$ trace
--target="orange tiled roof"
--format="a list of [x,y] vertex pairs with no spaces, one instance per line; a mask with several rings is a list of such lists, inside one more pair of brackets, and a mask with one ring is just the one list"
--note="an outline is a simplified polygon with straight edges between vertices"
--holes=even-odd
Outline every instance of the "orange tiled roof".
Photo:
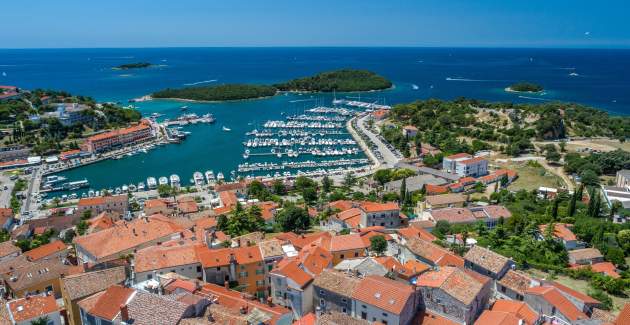
[[505,312],[510,313],[516,315],[520,319],[524,320],[526,325],[534,325],[540,316],[525,303],[518,301],[498,299],[492,306],[492,311]]
[[459,162],[466,165],[477,163],[482,161],[486,161],[486,159],[482,157],[476,157],[474,158],[469,159],[465,160]]
[[199,262],[194,245],[185,245],[183,246],[175,246],[171,247],[157,246],[153,246],[139,250],[135,253],[135,272],[139,273],[144,272],[161,269],[178,266],[194,264]]
[[443,194],[448,193],[448,186],[441,185],[427,184],[425,186],[425,190],[427,194]]
[[119,285],[115,285],[110,287],[96,300],[94,306],[87,312],[92,315],[111,321],[120,313],[120,306],[125,305],[131,296],[135,293],[135,289],[127,288]]
[[144,202],[144,207],[150,209],[154,208],[158,208],[167,207],[167,200],[165,199],[149,199]]
[[[571,224],[559,223],[555,223],[554,226],[554,230],[553,235],[554,237],[562,239],[566,241],[573,241],[577,240],[577,238],[574,233],[570,230]],[[544,224],[539,226],[540,232],[543,234],[545,234],[548,225]]]
[[313,281],[313,277],[306,272],[300,268],[298,261],[292,260],[282,260],[272,272],[275,273],[280,274],[290,279],[296,283],[300,288],[304,288],[307,285],[312,281]]
[[121,252],[138,246],[145,243],[161,238],[174,235],[182,231],[182,228],[160,214],[156,214],[148,217],[136,219],[130,222],[122,222],[111,228],[87,235],[76,237],[73,241],[82,248],[98,259],[115,255]]
[[411,324],[420,325],[459,325],[459,323],[453,321],[440,315],[434,314],[428,311],[423,312],[418,312],[416,318],[417,322],[415,321]]
[[352,298],[369,304],[396,315],[400,315],[408,300],[413,298],[414,291],[410,285],[383,277],[371,275],[362,279],[355,288]]
[[346,221],[349,219],[356,218],[357,216],[360,217],[361,215],[361,210],[358,208],[351,208],[340,212],[335,215],[337,219],[341,220],[342,221]]
[[497,275],[505,266],[510,260],[506,257],[501,255],[481,246],[475,245],[464,255],[464,259],[482,267],[487,270],[491,271]]
[[430,269],[430,266],[417,260],[413,259],[414,260],[407,260],[404,265],[405,268],[410,271],[412,275],[419,274],[424,272]]
[[346,200],[338,200],[329,203],[328,206],[333,209],[338,209],[342,211],[344,211],[352,208],[354,204],[353,203],[352,201]]
[[303,248],[299,253],[299,258],[302,262],[303,266],[312,274],[317,275],[321,273],[325,269],[332,264],[333,258],[332,254],[327,250],[317,245],[314,245]]
[[137,132],[143,130],[149,129],[150,127],[146,121],[142,120],[140,124],[123,129],[119,129],[94,135],[86,140],[92,142],[124,135]]
[[508,312],[488,310],[484,310],[483,312],[474,323],[476,325],[522,325],[519,318],[513,314]]
[[361,234],[346,234],[348,235],[335,236],[330,239],[330,243],[329,250],[332,252],[344,251],[349,250],[363,249],[369,247],[363,240]]
[[540,285],[540,281],[536,281],[528,275],[522,272],[513,270],[508,270],[506,274],[498,281],[498,283],[524,296],[526,290],[533,286]]
[[594,304],[600,304],[601,302],[587,295],[575,290],[554,281],[544,281],[545,285],[552,286],[567,294],[572,296],[576,299],[585,302],[583,303]]
[[231,259],[234,258],[238,264],[244,264],[257,263],[263,260],[262,255],[258,246],[257,246],[217,249],[211,250],[204,246],[195,248],[199,260],[204,268],[223,266],[229,265]]
[[[19,323],[38,318],[57,311],[58,309],[54,296],[50,295],[43,296],[39,295],[35,295],[24,298],[13,300],[7,303],[8,307],[15,322]],[[4,306],[0,307],[4,309]]]
[[360,203],[360,207],[366,212],[378,212],[382,211],[399,210],[399,206],[397,202],[388,202],[382,203],[366,201],[364,201]]
[[21,249],[19,247],[15,246],[11,240],[7,240],[9,241],[1,242],[0,245],[0,258],[10,255],[18,253],[18,254],[21,253]]
[[588,316],[581,311],[556,288],[551,286],[540,286],[529,288],[525,293],[530,294],[540,296],[549,303],[553,306],[561,313],[571,321],[575,321],[579,319],[588,319]]
[[483,287],[482,283],[461,269],[453,267],[443,267],[438,270],[424,273],[418,277],[417,286],[438,288],[464,304],[468,305],[472,303],[481,291]]
[[471,210],[466,208],[444,208],[442,209],[432,210],[430,213],[432,218],[437,222],[440,221],[446,221],[451,224],[472,223],[476,222],[476,218]]
[[63,251],[67,249],[67,245],[60,240],[55,241],[38,247],[24,253],[25,256],[31,261],[36,261],[40,259],[54,254]]
[[630,325],[630,303],[626,303],[621,310],[615,322],[615,325]]
[[292,324],[293,325],[315,325],[317,320],[317,319],[314,313],[313,312],[309,312],[309,313],[303,316],[299,319],[295,320]]
[[238,199],[235,193],[230,191],[223,191],[218,193],[221,201],[222,202],[224,207],[231,208],[235,207],[238,201]]

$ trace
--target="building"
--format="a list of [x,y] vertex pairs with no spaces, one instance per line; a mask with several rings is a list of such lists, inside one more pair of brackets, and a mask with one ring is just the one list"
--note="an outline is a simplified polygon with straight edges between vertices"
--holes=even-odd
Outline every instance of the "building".
[[122,219],[120,214],[113,212],[102,212],[94,217],[88,220],[89,225],[86,233],[89,234],[107,229],[114,227],[116,223]]
[[111,268],[67,276],[61,279],[61,289],[64,305],[67,311],[68,320],[70,325],[78,325],[82,324],[78,301],[104,290],[113,285],[125,283],[126,277],[126,270],[124,265]]
[[343,273],[331,270],[325,270],[316,277],[313,283],[314,299],[314,305],[319,308],[322,312],[337,312],[352,315],[354,314],[352,296],[360,282],[358,278],[352,277]]
[[569,259],[569,263],[575,265],[588,265],[603,262],[603,256],[599,250],[595,248],[585,248],[579,249],[569,251],[568,254]]
[[[603,186],[602,189],[604,196],[608,205],[610,208],[615,201],[620,202],[624,209],[630,209],[630,187],[626,186],[625,187],[609,186]],[[625,177],[623,182],[626,182]]]
[[403,239],[401,243],[401,251],[398,257],[399,261],[405,263],[408,261],[417,260],[430,266],[447,266],[464,267],[464,260],[460,257],[451,253],[451,252],[429,241],[415,237],[406,239]]
[[525,296],[525,292],[530,288],[540,286],[542,282],[522,272],[513,270],[508,270],[504,276],[496,282],[496,291],[497,295],[507,299],[523,301]]
[[330,237],[328,251],[333,255],[333,265],[335,265],[347,258],[356,258],[366,256],[367,250],[370,245],[369,241],[366,242],[361,235],[356,233],[354,234],[350,234]]
[[17,99],[21,97],[21,93],[19,89],[17,87],[13,86],[0,85],[0,101],[5,101]]
[[68,254],[68,247],[62,240],[57,240],[33,249],[26,252],[24,254],[29,261],[37,261],[41,260],[45,258],[53,258],[64,259]]
[[511,213],[507,208],[497,205],[490,205],[471,208],[454,208],[434,209],[427,212],[422,216],[432,222],[445,221],[451,224],[474,224],[481,221],[490,229],[494,228],[498,223],[501,218],[506,219],[511,218]]
[[489,277],[495,280],[500,279],[515,263],[508,258],[483,247],[475,245],[464,255],[465,267],[478,273]]
[[14,214],[12,209],[10,208],[0,208],[0,230],[3,229],[9,231],[10,231],[14,223]]
[[10,324],[21,325],[28,325],[40,319],[47,318],[47,325],[61,325],[62,323],[59,308],[54,297],[50,295],[35,295],[10,301],[4,304],[0,308],[6,308],[10,319]]
[[46,113],[42,116],[45,118],[54,118],[58,119],[60,123],[64,126],[68,127],[77,124],[90,123],[93,119],[93,115],[89,114],[88,111],[91,108],[88,106],[83,104],[73,103],[55,103],[50,105],[57,107],[55,111]]
[[133,275],[133,283],[139,283],[153,279],[159,275],[171,272],[192,279],[203,279],[203,271],[196,252],[197,245],[188,244],[180,246],[153,246],[141,249],[134,254]]
[[[427,174],[422,175],[418,175],[405,178],[406,186],[406,191],[411,192],[419,191],[423,189],[425,185],[429,184],[436,185],[443,185],[447,183],[446,180]],[[402,184],[402,180],[396,180],[386,183],[384,186],[385,191],[390,192],[399,192]]]
[[418,132],[418,128],[412,125],[407,125],[403,127],[402,131],[404,136],[408,138],[411,138],[416,136]]
[[73,274],[73,272],[82,272],[65,260],[57,257],[48,258],[44,258],[35,262],[30,262],[21,256],[19,260],[9,266],[9,270],[1,275],[4,283],[4,290],[9,296],[16,297],[25,297],[29,295],[45,293],[51,293],[56,298],[61,298],[60,279],[63,276]]
[[564,321],[572,324],[579,320],[587,320],[589,317],[558,289],[552,286],[538,286],[526,290],[525,301],[535,312],[549,316],[557,317]]
[[419,203],[419,214],[427,210],[439,209],[448,208],[462,208],[467,201],[466,196],[461,194],[451,193],[452,194],[434,195],[428,195],[423,202]]
[[[551,235],[554,239],[560,242],[564,245],[565,249],[570,250],[581,248],[583,244],[579,242],[575,234],[570,230],[573,225],[564,223],[554,223],[554,229]],[[546,234],[548,225],[539,225],[540,239],[542,240]]]
[[146,141],[153,138],[153,132],[150,123],[146,120],[141,120],[138,124],[127,128],[115,130],[98,134],[87,138],[84,143],[85,151],[92,153],[99,153],[109,151],[137,143]]
[[395,324],[406,325],[411,323],[416,313],[419,303],[418,299],[419,295],[410,285],[380,276],[373,275],[364,277],[355,287],[351,297],[355,300],[354,317],[373,322],[379,322],[382,324]]
[[167,216],[171,215],[175,212],[176,208],[176,204],[170,199],[159,198],[157,199],[150,199],[145,201],[143,210],[146,215],[161,214]]
[[125,215],[129,208],[128,196],[125,194],[120,195],[95,197],[89,198],[81,198],[77,205],[77,213],[82,216],[85,211],[91,211],[91,216],[95,216],[103,212],[113,212],[117,213],[121,215]]
[[618,315],[617,319],[616,319],[614,324],[617,325],[630,325],[630,303],[626,303],[621,310]]
[[477,325],[537,325],[542,323],[542,319],[540,315],[533,310],[526,304],[523,302],[519,302],[499,299],[492,305],[490,309],[483,312],[474,324]]
[[474,157],[466,153],[461,153],[449,156],[448,156],[443,159],[442,169],[448,173],[454,173],[462,177],[478,177],[486,175],[488,172],[488,161],[481,157]]
[[8,261],[13,259],[17,257],[22,253],[20,248],[14,245],[13,241],[9,240],[8,241],[2,242],[0,244],[0,263]]
[[177,324],[182,318],[197,316],[194,305],[190,305],[172,297],[157,295],[117,285],[114,285],[105,290],[83,299],[78,302],[82,324]]
[[183,229],[160,214],[151,216],[139,218],[129,222],[124,221],[115,225],[114,227],[83,236],[75,237],[74,241],[76,249],[77,257],[81,262],[87,262],[96,264],[114,260],[143,248],[156,245],[173,239],[177,239],[181,238]]
[[630,189],[630,170],[618,170],[616,174],[616,182],[615,182],[617,187],[622,188]]
[[269,274],[272,289],[271,296],[273,302],[282,306],[290,308],[298,318],[304,316],[313,309],[313,288],[312,283],[314,279],[312,275],[305,268],[303,264],[296,260],[289,260],[288,259],[280,262]]
[[350,272],[353,274],[360,276],[368,276],[372,275],[381,276],[385,276],[389,271],[384,265],[378,262],[375,258],[371,257],[365,257],[363,258],[346,259],[335,265],[334,269],[340,271]]
[[483,310],[487,304],[492,292],[491,287],[491,282],[487,279],[481,280],[459,268],[453,267],[442,267],[438,270],[424,273],[418,277],[417,284],[421,291],[422,295],[422,300],[421,304],[422,308],[441,316],[460,323],[472,324],[477,317]]
[[364,201],[359,205],[359,209],[361,209],[361,218],[360,223],[361,227],[382,226],[388,228],[397,228],[401,226],[400,208],[397,202],[389,202],[383,203]]

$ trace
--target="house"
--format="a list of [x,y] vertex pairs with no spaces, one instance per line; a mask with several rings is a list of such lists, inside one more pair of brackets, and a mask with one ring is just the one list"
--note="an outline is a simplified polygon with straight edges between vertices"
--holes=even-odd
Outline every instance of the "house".
[[351,272],[356,275],[361,276],[377,275],[378,276],[384,276],[390,271],[384,266],[378,262],[372,257],[366,257],[362,258],[346,259],[337,264],[334,268],[335,270],[342,271]]
[[162,246],[153,246],[141,249],[134,254],[133,277],[134,283],[139,283],[153,279],[159,274],[163,274],[171,272],[192,279],[201,279],[203,276],[203,271],[196,252],[196,245],[187,244],[185,245],[168,247]]
[[[434,175],[425,174],[423,175],[418,175],[405,178],[406,190],[411,193],[422,190],[427,184],[436,185],[443,185],[447,183],[444,179],[433,176]],[[384,190],[387,192],[395,192],[397,193],[401,190],[402,180],[395,180],[384,184]]]
[[22,259],[11,265],[9,271],[1,275],[4,283],[4,290],[9,296],[16,297],[25,297],[28,295],[44,293],[52,293],[57,298],[61,297],[60,280],[62,276],[73,274],[73,272],[82,272],[75,269],[75,267],[63,259],[57,257],[49,258],[44,258],[35,262],[30,262],[25,258],[18,257]]
[[[78,302],[82,324],[119,324],[123,323],[128,324],[177,324],[182,318],[197,316],[196,306],[188,304],[172,297],[157,295],[138,290],[117,285],[113,285],[105,290],[83,299]],[[201,306],[205,305],[202,300]]]
[[423,202],[419,203],[419,212],[420,214],[426,210],[430,210],[448,208],[462,208],[467,201],[466,196],[461,194],[451,193],[452,194],[434,195],[428,195]]
[[9,208],[0,208],[0,229],[3,229],[7,231],[10,231],[14,223],[14,216],[13,209]]
[[615,183],[617,187],[630,189],[630,170],[621,170],[617,171],[616,176]]
[[[553,238],[562,243],[567,250],[571,250],[579,248],[578,245],[578,240],[574,233],[571,230],[572,225],[564,223],[554,223],[554,229],[551,235]],[[542,240],[546,234],[548,225],[544,224],[545,225],[539,225],[540,239]]]
[[0,263],[8,261],[14,258],[19,256],[21,253],[21,249],[18,247],[14,245],[13,241],[9,240],[8,241],[2,242],[0,244]]
[[[626,209],[630,209],[630,186],[624,185],[623,187],[613,186],[602,186],[602,191],[606,200],[606,204],[608,205],[609,209],[615,201],[621,203],[622,207]],[[627,177],[620,181],[623,182],[627,182]]]
[[181,238],[183,229],[164,216],[158,214],[153,216],[139,218],[129,222],[124,221],[115,225],[114,227],[90,234],[74,238],[77,256],[81,262],[87,262],[97,264],[117,259],[121,256],[132,253],[142,248],[151,246],[171,240]]
[[83,145],[86,151],[93,153],[100,153],[120,148],[129,145],[142,142],[147,141],[153,138],[153,132],[149,121],[144,119],[137,124],[126,128],[106,132],[94,135],[87,138]]
[[449,173],[454,173],[462,177],[480,177],[488,174],[488,162],[485,158],[481,157],[473,157],[469,155],[464,153],[465,154],[459,154],[448,156],[443,159],[443,170]]
[[589,267],[593,272],[609,276],[615,278],[619,278],[621,277],[616,268],[615,265],[610,262],[599,262],[601,263],[597,263],[589,265],[576,265],[569,267],[572,269],[577,269]]
[[593,309],[601,306],[601,302],[587,295],[554,281],[543,280],[543,286],[553,287],[559,291],[561,295],[568,299],[569,301],[581,311],[588,315],[590,315]]
[[115,224],[122,219],[120,214],[105,211],[92,218],[87,221],[89,225],[86,234],[89,234],[107,229],[114,227]]
[[447,185],[443,185],[425,184],[424,188],[426,195],[430,196],[447,194],[449,191],[450,187]]
[[303,264],[296,260],[292,260],[284,259],[269,273],[271,280],[271,298],[273,302],[280,305],[291,309],[297,317],[302,317],[313,309],[313,288],[312,283],[314,279],[311,273],[305,270]]
[[0,308],[6,308],[10,320],[9,324],[22,325],[27,325],[40,319],[47,319],[47,325],[60,325],[62,324],[60,312],[55,299],[53,296],[44,294],[45,295],[38,295],[28,296],[24,298],[15,299],[3,304]]
[[566,322],[573,323],[579,320],[585,320],[589,318],[583,311],[576,306],[566,297],[562,294],[560,290],[552,286],[539,286],[530,288],[526,292],[525,301],[535,312],[549,316],[555,316]]
[[61,292],[65,307],[67,311],[68,320],[70,325],[78,325],[82,324],[78,301],[108,288],[113,285],[125,283],[126,277],[126,270],[125,266],[119,266],[111,268],[67,276],[61,279]]
[[484,309],[492,293],[491,286],[491,282],[487,278],[483,280],[476,277],[460,268],[454,267],[442,267],[437,270],[424,273],[419,276],[417,280],[417,284],[420,289],[422,295],[421,308],[454,321],[461,323],[471,324]]
[[330,237],[329,245],[327,248],[329,252],[333,255],[333,265],[335,265],[347,258],[354,258],[366,256],[368,247],[371,246],[369,242],[364,241],[361,235],[356,233],[354,234],[350,234]]
[[405,263],[410,260],[417,260],[431,266],[449,266],[464,267],[464,260],[460,257],[437,245],[436,245],[429,241],[419,238],[413,238],[406,239],[401,242],[401,252],[399,255],[399,261]]
[[389,114],[389,110],[387,109],[380,109],[373,112],[372,113],[373,118],[378,121],[384,120]]
[[95,216],[103,212],[114,212],[123,215],[127,213],[129,205],[128,198],[129,197],[125,194],[121,195],[109,196],[104,196],[89,198],[81,198],[77,205],[77,213],[82,216],[85,211],[91,211],[91,216]]
[[352,297],[355,300],[354,317],[373,322],[379,322],[382,324],[395,324],[406,325],[411,323],[417,310],[419,304],[417,292],[410,285],[380,276],[373,275],[362,278],[353,290]]
[[495,301],[489,310],[485,310],[480,316],[474,324],[477,325],[537,325],[542,323],[542,319],[540,315],[533,310],[526,304],[522,302],[500,299]]
[[417,127],[416,127],[412,125],[405,125],[402,130],[403,136],[410,138],[414,137],[417,135],[418,131]]
[[625,303],[623,307],[619,313],[614,323],[616,325],[630,325],[630,303]]
[[325,270],[315,277],[313,284],[314,300],[314,306],[319,308],[322,312],[337,312],[349,315],[354,315],[352,296],[360,282],[358,278],[352,277],[343,273],[332,270]]
[[382,226],[388,228],[398,228],[401,224],[400,208],[397,202],[392,202],[380,203],[376,202],[364,201],[358,206],[361,211],[361,216],[360,223],[361,227]]
[[575,265],[586,265],[598,263],[603,262],[603,256],[599,250],[595,248],[584,248],[582,249],[578,249],[569,251],[568,254],[569,259],[569,263]]
[[542,285],[542,282],[522,272],[513,270],[508,270],[504,276],[496,282],[496,291],[497,295],[507,299],[523,301],[525,296],[525,292],[530,288]]
[[72,126],[76,124],[88,123],[93,120],[93,115],[86,113],[91,108],[88,106],[83,104],[73,103],[54,103],[50,105],[56,106],[55,111],[45,113],[43,117],[50,118],[57,118],[62,125],[67,127]]
[[198,212],[199,208],[194,198],[189,196],[185,196],[183,197],[179,197],[177,200],[177,210],[179,214],[183,215],[187,215]]
[[328,220],[321,221],[320,224],[323,229],[332,231],[339,232],[345,229],[355,229],[359,228],[363,211],[358,208],[349,208],[351,209],[344,210],[329,217]]
[[69,251],[68,247],[62,240],[57,240],[33,249],[26,252],[24,254],[29,261],[36,261],[40,260],[44,258],[58,258],[63,259],[67,256]]
[[161,214],[166,216],[173,215],[176,209],[175,203],[170,199],[159,198],[157,199],[150,199],[145,201],[143,210],[146,215]]
[[495,280],[500,279],[515,263],[508,258],[483,247],[475,245],[464,255],[465,267],[473,270],[478,273],[489,277]]
[[[455,154],[444,157],[442,163],[442,170],[448,173],[456,173],[457,162],[459,161],[471,159],[473,158],[470,154],[464,153],[457,153],[459,154]],[[459,175],[463,177],[469,175],[463,175],[465,176]]]
[[197,255],[203,269],[203,281],[222,285],[226,282],[236,282],[243,291],[261,298],[267,296],[267,289],[265,285],[265,267],[262,255],[258,246],[216,249],[211,250],[206,247],[196,247]]

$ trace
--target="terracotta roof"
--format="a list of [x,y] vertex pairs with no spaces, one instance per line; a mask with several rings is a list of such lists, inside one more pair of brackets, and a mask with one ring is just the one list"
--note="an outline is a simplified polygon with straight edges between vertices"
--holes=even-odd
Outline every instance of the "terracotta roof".
[[[182,295],[176,296],[157,295],[137,290],[132,299],[127,305],[129,316],[133,321],[134,325],[172,324],[178,324],[185,314],[189,306],[182,297],[187,297]],[[118,325],[122,320],[118,314],[116,321]],[[197,300],[193,296],[193,301]]]
[[22,253],[21,252],[20,248],[14,245],[12,241],[9,240],[4,242],[0,243],[0,258],[3,257],[18,253]]
[[339,200],[331,202],[327,205],[331,208],[336,209],[343,211],[353,208],[354,205],[352,201],[346,200]]
[[598,308],[592,308],[591,319],[593,320],[597,320],[602,321],[602,325],[614,325],[615,320],[615,316],[609,312]]
[[104,290],[113,285],[123,283],[126,278],[126,273],[124,265],[111,268],[67,276],[61,279],[61,285],[70,300],[74,300],[89,296],[100,291]]
[[361,234],[346,234],[348,235],[333,236],[330,241],[329,251],[334,252],[350,250],[363,249],[369,247],[363,240]]
[[476,325],[522,325],[519,318],[515,315],[511,313],[500,311],[484,310],[483,312],[474,323]]
[[127,128],[110,131],[91,136],[86,140],[92,142],[101,140],[120,136],[148,129],[151,127],[144,121],[139,124]]
[[197,203],[194,201],[186,201],[182,202],[178,202],[177,209],[182,213],[186,213],[184,214],[198,212],[199,210]]
[[615,322],[615,325],[630,325],[630,303],[626,303],[623,307],[619,313]]
[[202,218],[195,220],[195,226],[206,230],[213,228],[217,226],[217,218],[213,217],[208,217],[206,218]]
[[247,183],[245,182],[237,182],[235,183],[227,183],[216,185],[215,184],[214,190],[217,192],[221,192],[238,190],[247,188]]
[[554,287],[563,292],[566,294],[573,296],[574,298],[588,304],[600,304],[601,302],[587,295],[554,281],[544,281],[545,285]]
[[60,240],[59,240],[43,245],[28,251],[23,254],[31,261],[36,261],[45,257],[58,253],[62,251],[67,250],[67,245]]
[[219,192],[219,196],[222,203],[224,207],[228,208],[232,208],[236,206],[238,199],[235,193],[231,191],[221,191],[223,192]]
[[267,240],[259,242],[258,245],[263,258],[270,258],[282,256],[285,254],[282,248],[282,244],[280,240],[274,239],[270,239],[272,240]]
[[485,269],[497,274],[509,263],[509,259],[506,257],[501,255],[481,246],[475,245],[464,255],[464,259],[482,267]]
[[114,213],[110,213],[105,211],[94,217],[89,220],[89,226],[90,232],[98,231],[110,228],[114,226],[116,221],[120,221],[120,216]]
[[362,212],[361,209],[357,208],[351,208],[340,212],[335,215],[337,219],[342,220],[340,221],[345,221],[351,218],[359,216],[360,217]]
[[466,153],[458,153],[446,157],[447,159],[451,159],[451,160],[455,159],[466,158],[473,157],[470,154]]
[[413,227],[409,226],[409,227],[397,229],[397,232],[404,237],[407,238],[417,237],[431,242],[437,239],[434,235],[427,231],[422,228]]
[[406,247],[414,254],[432,262],[437,265],[445,256],[450,254],[450,252],[443,248],[428,241],[418,238],[409,238],[406,242]]
[[24,289],[59,278],[63,274],[67,275],[71,273],[71,265],[67,265],[59,258],[44,258],[35,262],[28,262],[25,257],[22,261],[15,264],[5,263],[15,267],[12,271],[2,274],[5,284],[14,292]]
[[408,300],[413,298],[414,291],[411,286],[403,283],[380,276],[371,275],[363,278],[355,288],[352,298],[371,305],[394,314],[400,315]]
[[317,325],[366,325],[370,324],[375,325],[383,325],[377,322],[371,323],[366,320],[355,318],[345,313],[334,311],[324,313],[320,315],[317,321]]
[[[312,243],[322,239],[330,240],[333,236],[327,232],[317,232],[319,233],[314,233],[303,235],[298,235],[290,233],[281,234],[276,238],[285,238],[298,250],[303,248]],[[328,246],[325,247],[328,248]]]
[[233,257],[238,264],[246,264],[262,262],[263,260],[260,250],[258,246],[216,249],[209,249],[205,246],[196,247],[197,256],[199,260],[204,268],[223,266],[229,265],[232,258]]
[[293,325],[315,325],[317,320],[317,319],[314,313],[313,312],[309,312],[309,313],[303,316],[299,319],[295,320],[292,324]]
[[319,287],[346,297],[350,297],[354,294],[355,288],[359,285],[360,279],[348,276],[341,272],[325,269],[322,273],[315,277],[313,285]]
[[99,295],[91,308],[87,309],[87,312],[92,315],[110,321],[116,318],[116,317],[120,312],[120,305],[126,305],[132,296],[136,294],[136,290],[118,285],[113,285],[106,290],[103,294]]
[[[577,240],[577,238],[574,233],[570,230],[571,224],[559,223],[555,223],[554,226],[554,230],[553,235],[554,237],[562,239],[566,241],[573,241]],[[545,225],[539,225],[539,229],[541,234],[545,234],[548,225],[544,224]]]
[[511,213],[506,207],[498,205],[487,205],[489,206],[482,207],[482,211],[485,212],[485,217],[492,219],[499,219],[502,217],[505,219],[509,218],[513,215]]
[[620,276],[616,268],[613,263],[607,262],[599,262],[601,263],[596,263],[589,265],[574,265],[569,268],[573,269],[577,269],[590,267],[592,271],[598,273],[602,273],[608,276],[615,278],[619,278]]
[[83,198],[79,199],[78,206],[93,206],[102,205],[108,203],[116,203],[129,201],[127,195],[122,195],[106,196],[102,196],[90,198]]
[[598,249],[594,248],[585,248],[583,249],[579,249],[568,251],[569,258],[578,261],[580,260],[601,258],[603,257],[601,253]]
[[[7,304],[11,314],[15,322],[19,323],[38,318],[54,312],[58,310],[55,298],[51,295],[37,295],[10,301]],[[0,307],[4,309],[4,306]]]
[[412,324],[417,325],[458,325],[460,324],[451,320],[439,315],[426,311],[424,312],[418,312],[416,318]]
[[165,291],[168,292],[173,292],[178,289],[182,289],[188,292],[193,293],[197,290],[197,283],[192,281],[188,281],[180,279],[175,279],[164,287]]
[[397,202],[387,202],[383,203],[367,201],[364,201],[360,203],[360,208],[366,212],[378,212],[383,211],[400,210],[399,206]]
[[441,209],[433,210],[430,212],[431,216],[436,222],[441,221],[446,221],[452,224],[473,223],[477,220],[473,214],[472,211],[466,208],[445,208]]
[[426,184],[425,187],[425,192],[431,196],[435,194],[444,194],[448,193],[448,186],[444,185],[438,185],[430,184]]
[[82,248],[98,259],[113,256],[121,252],[141,245],[157,239],[175,235],[182,231],[183,229],[162,215],[157,214],[144,218],[136,219],[130,222],[125,222],[118,224],[114,227],[84,236],[76,237],[73,241]]
[[461,269],[453,267],[442,267],[436,271],[431,271],[421,274],[416,281],[418,286],[438,288],[464,304],[467,305],[471,304],[480,293],[484,285],[476,279],[465,272]]
[[458,162],[467,165],[474,164],[482,161],[486,161],[487,160],[483,157],[477,157],[473,158],[465,160]]
[[509,313],[514,315],[520,319],[523,319],[526,323],[526,325],[531,325],[535,324],[539,317],[539,315],[525,303],[517,301],[498,299],[493,305],[491,309],[492,311]]
[[508,270],[504,276],[498,281],[498,283],[524,296],[525,291],[531,287],[535,286],[540,285],[540,282],[534,279],[528,275],[522,272],[513,270]]
[[306,269],[312,274],[317,275],[332,264],[333,258],[332,254],[326,249],[316,245],[314,245],[302,249],[299,253],[299,258]]
[[426,197],[425,202],[433,206],[436,205],[452,204],[466,202],[466,198],[464,195],[455,193],[449,193],[451,194],[437,195],[430,195]]
[[416,275],[424,272],[430,269],[430,266],[417,260],[413,259],[414,260],[407,260],[404,265],[404,268],[409,271],[411,275]]
[[312,281],[313,281],[313,277],[306,272],[300,267],[300,262],[293,260],[284,260],[279,262],[277,266],[271,273],[275,274],[279,274],[284,276],[290,279],[298,285],[300,289],[304,288],[307,285]]
[[172,267],[200,263],[196,253],[194,245],[185,245],[183,246],[177,246],[169,247],[155,246],[149,247],[139,250],[135,253],[135,272],[137,273],[150,271]]
[[144,207],[145,209],[160,208],[167,207],[169,203],[173,203],[169,201],[171,200],[161,199],[149,199],[144,202]]
[[546,301],[557,309],[561,313],[571,321],[575,321],[579,319],[588,319],[588,316],[581,311],[556,288],[551,286],[542,286],[538,287],[529,288],[525,293],[540,296]]
[[267,202],[262,202],[255,204],[261,208],[261,214],[262,218],[266,221],[272,220],[274,218],[276,210],[279,206],[276,202],[270,201],[265,201]]

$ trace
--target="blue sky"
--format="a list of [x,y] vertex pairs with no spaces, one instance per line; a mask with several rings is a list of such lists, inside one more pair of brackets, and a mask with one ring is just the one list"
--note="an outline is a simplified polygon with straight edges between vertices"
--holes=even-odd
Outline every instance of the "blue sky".
[[630,47],[630,23],[626,21],[630,6],[627,0],[594,1],[590,0],[387,0],[378,1],[368,0],[271,0],[263,1],[221,0],[96,0],[19,0],[3,2],[0,11],[0,25],[4,32],[0,40],[0,48],[83,47],[270,46],[480,46],[503,47]]

